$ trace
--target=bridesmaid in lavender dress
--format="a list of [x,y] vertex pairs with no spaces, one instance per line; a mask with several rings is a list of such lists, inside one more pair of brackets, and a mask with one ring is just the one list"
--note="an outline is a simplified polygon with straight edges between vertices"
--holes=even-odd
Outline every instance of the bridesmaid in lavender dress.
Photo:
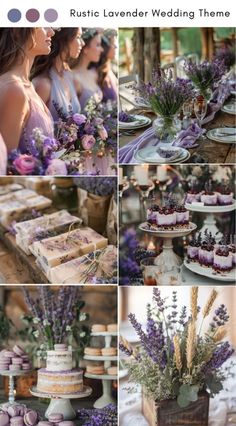
[[1,135],[0,136],[0,175],[6,175],[7,163],[7,151],[6,146],[3,139]]
[[108,29],[103,32],[102,38],[102,43],[103,51],[101,55],[100,60],[95,66],[97,70],[98,74],[98,83],[101,88],[103,93],[103,97],[102,101],[106,102],[109,100],[113,101],[117,101],[118,93],[118,80],[112,69],[112,63],[116,56],[116,40],[117,34],[116,30],[112,29]]
[[62,28],[53,36],[51,54],[46,57],[44,56],[38,57],[34,63],[31,75],[33,83],[37,92],[49,109],[55,122],[60,118],[66,119],[71,114],[80,112],[81,109],[74,83],[74,75],[70,69],[69,62],[72,59],[77,59],[79,56],[84,44],[82,37],[82,28]]
[[98,83],[98,75],[96,70],[94,69],[93,64],[99,62],[101,54],[103,50],[101,43],[102,39],[101,33],[98,29],[94,28],[85,28],[82,35],[84,42],[84,46],[78,59],[75,63],[73,69],[77,86],[77,90],[82,110],[84,110],[89,100],[89,99],[93,98],[98,104],[102,101],[103,95],[102,91]]
[[19,149],[22,153],[27,152],[27,148],[32,131],[35,127],[40,128],[44,135],[52,137],[54,133],[52,117],[46,106],[36,92],[29,79],[30,71],[35,57],[39,55],[49,55],[51,48],[51,39],[55,32],[50,28],[41,28],[0,28],[0,132],[5,142],[8,152],[14,149]]

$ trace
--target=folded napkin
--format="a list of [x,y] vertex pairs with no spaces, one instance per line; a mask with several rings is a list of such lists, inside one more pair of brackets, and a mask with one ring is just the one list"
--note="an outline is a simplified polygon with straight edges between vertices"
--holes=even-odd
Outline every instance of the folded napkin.
[[174,146],[181,147],[186,149],[194,147],[196,145],[196,141],[200,136],[206,132],[206,130],[199,127],[196,123],[193,123],[185,130],[180,131],[177,137],[173,143],[172,145]]
[[[155,136],[154,128],[149,128],[141,135],[128,144],[124,147],[119,150],[119,161],[124,164],[131,163],[139,163],[134,157],[137,151],[145,147],[157,146],[160,144],[160,140]],[[185,130],[180,131],[176,139],[171,143],[165,144],[166,148],[173,146],[181,147],[186,149],[191,148],[195,145],[196,141],[206,130],[199,127],[196,123],[193,123]]]

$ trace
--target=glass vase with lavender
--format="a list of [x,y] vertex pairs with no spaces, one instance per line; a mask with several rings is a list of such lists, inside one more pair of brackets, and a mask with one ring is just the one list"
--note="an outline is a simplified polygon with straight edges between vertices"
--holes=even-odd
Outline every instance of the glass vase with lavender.
[[192,82],[200,95],[202,95],[208,102],[211,98],[213,89],[215,85],[219,83],[226,71],[226,68],[223,60],[215,59],[211,61],[206,60],[199,64],[194,63],[190,61],[186,62],[184,68],[185,72],[187,76]]
[[157,114],[157,118],[153,123],[155,134],[162,142],[172,142],[177,133],[181,130],[181,124],[177,117],[177,115],[185,102],[191,98],[193,94],[192,84],[187,80],[178,78],[174,80],[170,71],[167,72],[159,68],[152,74],[152,81],[147,83],[141,82],[137,89],[139,93],[144,99],[150,103],[153,112]]

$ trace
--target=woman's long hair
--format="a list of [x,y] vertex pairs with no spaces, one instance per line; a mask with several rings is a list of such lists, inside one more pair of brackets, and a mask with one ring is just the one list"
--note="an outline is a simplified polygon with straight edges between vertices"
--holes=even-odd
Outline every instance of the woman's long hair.
[[0,75],[1,75],[9,71],[16,63],[19,59],[23,62],[25,57],[25,53],[24,48],[27,42],[31,39],[32,41],[32,47],[33,45],[33,39],[35,28],[0,28]]
[[101,88],[103,88],[105,83],[106,77],[109,70],[109,64],[110,60],[108,58],[108,53],[110,49],[112,42],[116,36],[117,34],[115,30],[106,30],[102,36],[102,46],[103,50],[101,54],[99,62],[93,64],[93,67],[96,68],[98,75],[98,83]]
[[[101,30],[97,28],[82,28],[82,36],[84,43],[84,45],[82,49],[78,58],[71,61],[71,68],[72,68],[76,67],[79,63],[83,55],[84,49],[90,45],[90,43],[94,37],[95,37],[99,34],[101,34]],[[90,69],[92,67],[91,64],[90,64],[88,68]]]
[[54,64],[57,57],[60,56],[64,61],[65,59],[62,55],[66,52],[66,61],[68,62],[70,58],[69,55],[69,49],[68,45],[76,36],[79,28],[63,28],[56,32],[52,39],[51,51],[49,55],[44,56],[40,56],[35,59],[31,72],[31,79],[32,79],[42,74],[48,75],[49,71]]

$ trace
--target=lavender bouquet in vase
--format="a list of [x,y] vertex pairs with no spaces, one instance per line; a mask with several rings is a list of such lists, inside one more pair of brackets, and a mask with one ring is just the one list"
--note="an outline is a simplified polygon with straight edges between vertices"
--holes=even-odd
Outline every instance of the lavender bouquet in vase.
[[42,360],[46,359],[46,352],[53,349],[55,344],[66,344],[73,349],[74,354],[74,358],[78,361],[83,354],[83,348],[87,345],[89,338],[89,329],[81,323],[89,317],[86,313],[81,312],[84,306],[84,302],[80,299],[80,293],[78,287],[74,286],[64,286],[55,292],[48,286],[37,286],[37,297],[33,297],[27,287],[22,287],[23,292],[25,297],[25,301],[29,312],[24,318],[27,323],[27,330],[21,330],[21,337],[31,341],[34,353],[37,357],[38,367]]
[[156,136],[163,142],[172,142],[174,137],[181,129],[180,121],[176,117],[184,103],[192,97],[193,93],[191,83],[187,80],[178,78],[174,81],[170,70],[167,72],[159,68],[157,71],[153,72],[152,82],[145,83],[143,82],[138,85],[137,90],[142,98],[151,105],[152,110],[158,117],[153,123]]
[[178,310],[177,292],[173,290],[171,300],[162,298],[159,288],[153,287],[153,304],[147,304],[147,316],[146,329],[139,323],[134,314],[129,314],[129,319],[139,338],[140,344],[134,348],[122,337],[120,344],[120,350],[128,356],[127,365],[129,372],[129,380],[132,384],[129,390],[133,391],[134,383],[141,385],[143,390],[143,411],[149,422],[150,426],[169,426],[175,424],[208,426],[208,414],[209,394],[212,398],[223,389],[223,382],[231,376],[230,367],[222,368],[223,364],[230,358],[234,351],[229,342],[224,340],[227,333],[226,325],[229,319],[226,307],[222,304],[214,310],[213,319],[205,324],[213,310],[213,305],[217,297],[217,291],[213,288],[203,308],[198,307],[198,287],[191,287],[190,304],[190,313],[185,306]]
[[185,63],[185,67],[184,68],[185,72],[188,77],[192,82],[199,93],[199,95],[203,96],[208,102],[211,98],[214,86],[219,82],[226,71],[226,68],[223,60],[215,59],[210,62],[206,60],[199,64],[194,63],[190,61]]

